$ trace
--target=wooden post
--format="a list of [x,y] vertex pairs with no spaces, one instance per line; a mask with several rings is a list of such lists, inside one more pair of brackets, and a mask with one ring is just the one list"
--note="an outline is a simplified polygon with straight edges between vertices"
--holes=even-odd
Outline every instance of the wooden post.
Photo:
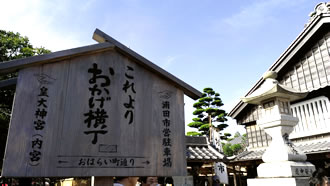
[[94,182],[94,186],[113,186],[113,177],[95,177]]
[[209,144],[210,142],[213,146],[214,144],[212,142],[213,137],[212,136],[212,119],[210,114],[208,114],[208,120],[210,125],[209,132],[209,136],[210,134],[209,139],[210,139]]
[[242,186],[241,173],[241,167],[242,166],[238,165],[239,170],[238,175],[239,181],[239,185]]
[[234,172],[233,176],[234,186],[237,186],[236,173],[236,167],[237,166],[233,165],[233,174]]

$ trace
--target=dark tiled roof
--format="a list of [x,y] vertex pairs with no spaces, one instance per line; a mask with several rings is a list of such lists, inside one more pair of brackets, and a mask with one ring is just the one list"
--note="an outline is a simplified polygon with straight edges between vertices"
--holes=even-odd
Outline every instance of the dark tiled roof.
[[187,146],[187,161],[192,160],[209,161],[222,161],[224,157],[224,155],[216,151],[213,147],[209,146]]
[[326,151],[330,151],[330,139],[329,139],[326,141],[316,143],[304,144],[296,145],[307,154],[321,152]]
[[261,159],[262,156],[265,151],[264,149],[262,150],[247,150],[243,152],[238,155],[237,156],[234,160],[235,161],[246,161],[250,160]]
[[[330,140],[326,140],[328,141],[323,141],[308,143],[297,143],[296,146],[305,153],[308,154],[325,152],[325,151],[329,152],[330,150]],[[265,151],[265,149],[261,150],[247,150],[238,155],[237,156],[233,161],[245,161],[261,159],[263,154]]]
[[186,136],[185,142],[186,140],[186,145],[193,145],[191,146],[200,145],[204,145],[204,146],[208,145],[207,138],[203,136]]
[[186,136],[186,154],[187,152],[186,157],[187,161],[199,161],[203,162],[208,161],[214,162],[223,161],[224,157],[224,155],[219,152],[214,148],[208,144],[206,137],[194,137]]
[[236,144],[241,144],[243,140],[243,137],[241,136],[237,136],[239,137],[236,137],[229,142],[230,143],[233,145]]

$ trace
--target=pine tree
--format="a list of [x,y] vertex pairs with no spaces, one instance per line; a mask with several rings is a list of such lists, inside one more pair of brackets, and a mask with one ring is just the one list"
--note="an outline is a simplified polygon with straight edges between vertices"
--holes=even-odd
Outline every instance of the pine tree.
[[[204,88],[202,96],[197,102],[192,105],[195,109],[194,113],[192,114],[198,117],[194,118],[193,117],[193,122],[189,123],[188,126],[194,128],[198,129],[199,132],[188,132],[187,135],[194,136],[198,136],[205,135],[209,136],[212,129],[216,129],[219,131],[221,131],[228,126],[228,125],[223,122],[227,121],[226,116],[227,115],[225,111],[221,109],[223,105],[222,101],[220,97],[220,94],[215,92],[212,88]],[[226,139],[227,137],[222,135],[221,139]]]

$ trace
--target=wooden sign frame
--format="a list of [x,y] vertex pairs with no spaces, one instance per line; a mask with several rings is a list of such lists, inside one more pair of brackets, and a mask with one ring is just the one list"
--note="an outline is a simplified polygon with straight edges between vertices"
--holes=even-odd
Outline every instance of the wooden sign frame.
[[186,176],[183,94],[187,93],[197,99],[202,94],[156,66],[116,41],[117,43],[103,43],[91,46],[59,52],[39,57],[34,57],[7,63],[0,65],[1,73],[20,69],[17,82],[16,93],[4,161],[2,176],[9,177],[39,177],[118,176]]

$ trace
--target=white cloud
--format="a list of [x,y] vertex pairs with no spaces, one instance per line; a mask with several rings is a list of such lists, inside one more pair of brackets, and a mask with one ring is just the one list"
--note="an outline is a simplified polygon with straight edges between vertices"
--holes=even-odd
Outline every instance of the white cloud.
[[95,0],[86,0],[84,4],[83,2],[79,8],[81,11],[86,11],[97,1]]
[[253,4],[244,8],[238,13],[224,19],[223,20],[224,24],[233,28],[238,29],[246,28],[251,27],[255,27],[263,24],[270,21],[273,18],[267,13],[272,9],[270,8],[274,8],[274,1],[264,1],[262,2]]
[[[19,32],[23,36],[27,36],[33,46],[38,47],[42,46],[53,51],[62,50],[80,46],[83,44],[76,35],[72,33],[61,33],[58,28],[54,28],[53,23],[57,16],[63,13],[66,9],[67,3],[62,0],[54,2],[54,1],[51,2],[39,0],[26,1],[14,0],[1,2],[2,8],[0,12],[0,17],[3,17],[0,21],[0,28],[8,31]],[[90,43],[93,43],[92,39]]]
[[176,56],[168,56],[163,64],[161,64],[161,67],[165,69],[168,69],[171,65],[172,67],[172,65],[176,60],[177,62],[178,57]]
[[233,135],[237,132],[240,132],[238,133],[242,134],[246,133],[244,126],[240,125],[239,125],[235,122],[237,121],[230,118],[229,117],[227,123],[229,126],[225,129],[224,129],[223,133],[229,133]]
[[274,11],[280,11],[282,7],[289,8],[293,8],[307,0],[297,0],[293,1],[281,0],[265,0],[263,1],[255,1],[251,4],[242,8],[234,14],[224,18],[212,21],[210,26],[213,31],[218,33],[224,31],[232,32],[233,31],[241,31],[245,29],[260,29],[260,27],[264,27],[268,24],[272,24],[272,22],[277,21],[277,17],[275,16]]

